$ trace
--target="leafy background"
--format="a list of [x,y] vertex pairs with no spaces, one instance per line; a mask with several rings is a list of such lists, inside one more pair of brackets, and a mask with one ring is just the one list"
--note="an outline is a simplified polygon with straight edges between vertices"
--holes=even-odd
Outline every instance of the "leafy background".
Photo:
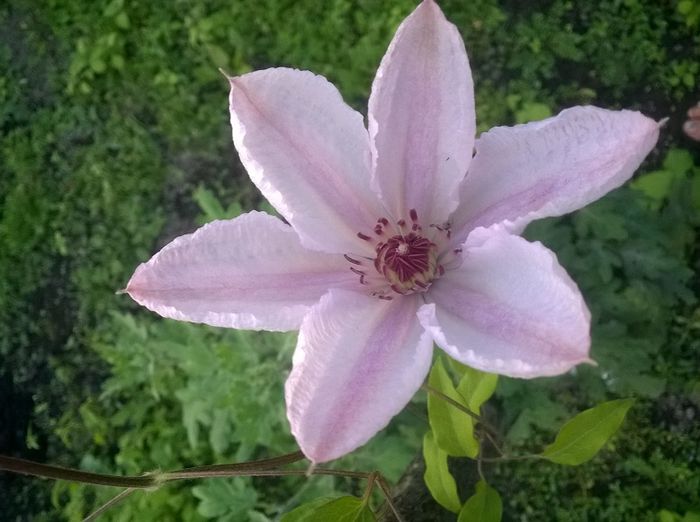
[[[322,73],[339,86],[347,101],[364,112],[373,73],[397,25],[416,3],[410,0],[247,1],[21,0],[0,5],[0,374],[0,452],[94,470],[127,473],[247,459],[291,451],[294,447],[285,419],[281,387],[289,365],[295,336],[218,330],[157,319],[116,294],[135,267],[172,238],[208,220],[266,206],[247,179],[229,138],[226,83],[216,68],[235,74],[281,64]],[[656,118],[671,117],[659,144],[634,182],[574,215],[533,224],[526,234],[551,246],[582,289],[593,313],[593,355],[599,367],[584,367],[563,378],[528,381],[501,379],[493,409],[507,445],[524,451],[543,445],[570,414],[607,398],[640,397],[612,450],[579,469],[530,462],[486,467],[486,474],[503,496],[505,520],[676,520],[700,510],[700,309],[698,305],[698,229],[700,222],[700,163],[697,147],[678,132],[686,108],[697,101],[700,78],[700,6],[696,1],[606,0],[584,3],[570,1],[444,0],[440,4],[465,38],[475,75],[479,129],[542,118],[574,103],[639,109]],[[135,496],[106,516],[105,520],[272,520],[306,499],[358,490],[359,485],[338,479],[212,480],[178,485]],[[0,508],[6,520],[78,520],[115,492],[1,475]],[[418,452],[426,428],[425,397],[420,397],[367,447],[337,464],[359,470],[380,469],[395,481]]]

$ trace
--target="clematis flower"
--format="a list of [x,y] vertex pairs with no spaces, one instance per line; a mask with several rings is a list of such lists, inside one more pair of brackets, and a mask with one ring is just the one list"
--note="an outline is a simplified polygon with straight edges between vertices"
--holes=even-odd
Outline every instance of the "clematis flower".
[[532,220],[567,213],[590,203],[628,180],[658,140],[659,124],[637,112],[575,107],[540,122],[492,129],[476,139],[472,77],[463,40],[433,0],[424,0],[398,28],[372,85],[366,130],[362,116],[344,103],[337,89],[323,77],[304,71],[276,67],[231,78],[230,110],[234,144],[253,182],[287,222],[261,212],[251,212],[231,220],[211,222],[192,234],[177,238],[135,271],[126,290],[137,302],[165,317],[223,327],[278,331],[300,330],[291,373],[286,384],[287,411],[292,431],[305,455],[315,463],[334,459],[364,444],[405,406],[429,372],[434,343],[458,361],[483,371],[524,378],[561,374],[589,359],[590,315],[579,290],[550,250],[516,235]]

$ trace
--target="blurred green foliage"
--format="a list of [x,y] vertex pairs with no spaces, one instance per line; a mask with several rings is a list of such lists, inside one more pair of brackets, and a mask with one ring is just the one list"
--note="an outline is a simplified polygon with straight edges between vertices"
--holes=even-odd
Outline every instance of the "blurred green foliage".
[[[226,83],[216,68],[235,74],[269,66],[292,66],[325,74],[363,112],[374,72],[397,24],[415,6],[415,0],[307,0],[139,2],[135,0],[19,0],[0,5],[0,382],[10,396],[5,451],[88,469],[126,473],[244,459],[288,451],[293,447],[284,418],[281,384],[290,363],[291,336],[217,331],[156,319],[113,293],[124,285],[133,268],[175,235],[192,230],[199,223],[263,205],[234,156],[228,125]],[[697,430],[673,411],[698,412],[700,321],[697,305],[699,166],[677,131],[685,107],[695,101],[700,75],[700,42],[698,6],[692,1],[603,0],[587,3],[569,1],[443,0],[440,5],[463,34],[475,74],[479,129],[543,118],[568,105],[583,103],[642,109],[657,118],[671,116],[661,148],[646,167],[654,172],[574,215],[533,225],[527,235],[552,247],[581,288],[593,312],[595,368],[581,366],[573,376],[525,382],[501,378],[498,391],[499,417],[508,445],[525,448],[548,439],[571,413],[611,397],[634,395],[644,398],[615,454],[573,470],[552,467],[498,467],[505,516],[525,520],[655,520],[656,512],[698,512]],[[178,485],[131,497],[106,519],[178,519],[267,520],[307,499],[344,492],[359,493],[354,484],[318,478],[310,481],[239,479]],[[5,518],[78,519],[115,492],[60,483],[52,491],[42,482],[8,478],[2,483]],[[419,447],[427,423],[408,411],[370,445],[337,465],[362,469],[379,468],[396,480]]]

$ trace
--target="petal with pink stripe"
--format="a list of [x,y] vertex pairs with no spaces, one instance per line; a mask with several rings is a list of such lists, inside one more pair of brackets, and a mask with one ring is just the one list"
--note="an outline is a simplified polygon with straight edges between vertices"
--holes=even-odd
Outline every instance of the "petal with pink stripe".
[[588,106],[566,109],[557,116],[540,121],[512,127],[496,127],[481,135],[476,143],[476,153],[467,176],[460,187],[460,205],[451,218],[454,244],[462,243],[473,228],[506,222],[510,230],[520,231],[531,221],[545,217],[558,216],[580,208],[598,199],[630,178],[656,143],[659,135],[659,124],[638,112],[625,110],[614,111]]
[[251,179],[270,202],[296,230],[305,246],[321,251],[334,253],[371,252],[371,247],[357,237],[357,233],[370,233],[381,213],[377,197],[370,187],[370,146],[362,115],[346,105],[337,89],[324,78],[307,71],[281,68],[253,72],[231,79],[230,110],[233,140]]
[[471,159],[475,134],[475,119],[473,85],[468,59],[462,39],[456,27],[446,20],[438,5],[433,0],[424,0],[399,27],[377,72],[369,101],[368,121],[373,150],[373,183],[379,190],[387,209],[395,219],[407,218],[410,210],[415,209],[424,224],[442,224],[457,205],[457,189],[468,168]]
[[293,433],[306,456],[314,462],[325,462],[341,456],[364,444],[376,433],[387,425],[392,417],[401,411],[421,385],[431,365],[432,340],[418,323],[416,313],[419,302],[415,296],[401,296],[391,302],[348,291],[330,290],[304,320],[300,332],[291,374],[286,384],[287,411]]
[[293,229],[278,219],[262,212],[250,212],[232,220],[211,222],[193,233],[177,238],[137,269],[125,289],[138,303],[165,317],[223,327],[285,331],[299,328],[303,317],[329,288],[339,287],[352,288],[359,285],[342,256],[311,251],[303,247]]
[[428,303],[417,313],[421,322],[432,335],[438,345],[457,360],[482,371],[524,378],[562,374],[581,362],[591,362],[588,356],[590,344],[590,315],[578,288],[558,262],[554,253],[539,243],[531,243],[498,227],[475,230],[464,245],[462,264],[433,283],[428,294]]

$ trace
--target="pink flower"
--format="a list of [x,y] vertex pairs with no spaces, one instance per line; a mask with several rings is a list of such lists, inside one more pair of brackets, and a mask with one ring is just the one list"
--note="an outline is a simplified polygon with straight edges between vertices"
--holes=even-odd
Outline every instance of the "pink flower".
[[230,109],[234,143],[252,180],[290,225],[262,212],[250,212],[232,220],[212,222],[192,234],[179,237],[136,270],[126,289],[134,300],[165,317],[225,327],[279,331],[300,330],[291,374],[286,383],[287,414],[300,448],[314,463],[335,459],[365,443],[405,406],[424,380],[430,366],[434,342],[455,359],[480,370],[524,378],[560,374],[588,359],[590,316],[580,292],[549,249],[515,235],[534,219],[565,214],[588,204],[628,180],[657,141],[659,124],[637,112],[575,107],[544,121],[510,127],[497,127],[476,139],[473,88],[467,55],[459,33],[432,0],[425,0],[400,26],[377,72],[369,102],[369,133],[360,115],[344,103],[338,91],[324,78],[305,71],[277,68],[231,77]]

